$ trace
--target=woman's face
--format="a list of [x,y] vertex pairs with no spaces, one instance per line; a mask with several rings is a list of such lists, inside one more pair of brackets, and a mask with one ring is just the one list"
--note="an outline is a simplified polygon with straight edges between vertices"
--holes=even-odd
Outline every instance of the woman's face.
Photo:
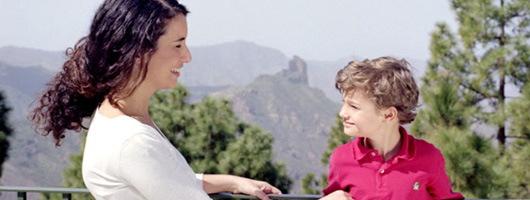
[[191,55],[186,44],[187,32],[187,24],[186,17],[179,13],[178,15],[169,20],[166,26],[166,32],[162,35],[160,37],[157,42],[157,49],[156,49],[147,65],[148,71],[145,79],[142,84],[144,86],[154,91],[162,89],[175,87],[178,79],[180,75],[180,71],[184,63],[189,63],[191,60]]

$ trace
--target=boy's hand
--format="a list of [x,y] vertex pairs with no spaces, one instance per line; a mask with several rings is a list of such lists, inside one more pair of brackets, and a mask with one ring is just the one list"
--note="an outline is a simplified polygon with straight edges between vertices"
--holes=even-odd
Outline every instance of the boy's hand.
[[321,200],[354,200],[350,194],[346,192],[341,190],[337,190],[326,196],[320,199]]

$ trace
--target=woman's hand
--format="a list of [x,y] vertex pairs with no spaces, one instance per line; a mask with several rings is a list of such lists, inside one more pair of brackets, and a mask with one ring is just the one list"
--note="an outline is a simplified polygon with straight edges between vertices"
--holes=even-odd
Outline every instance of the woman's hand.
[[266,182],[262,181],[258,181],[242,177],[230,175],[215,175],[205,174],[203,177],[203,188],[206,192],[210,194],[212,193],[225,192],[240,193],[248,195],[255,196],[263,200],[269,200],[268,194],[281,194],[280,190]]
[[255,196],[263,200],[269,200],[269,198],[266,194],[281,194],[281,191],[275,187],[266,182],[262,181],[258,181],[241,177],[236,177],[240,179],[237,182],[236,187],[233,193],[241,193],[253,196]]
[[354,200],[350,194],[346,192],[341,190],[337,190],[326,196],[320,199],[321,200]]

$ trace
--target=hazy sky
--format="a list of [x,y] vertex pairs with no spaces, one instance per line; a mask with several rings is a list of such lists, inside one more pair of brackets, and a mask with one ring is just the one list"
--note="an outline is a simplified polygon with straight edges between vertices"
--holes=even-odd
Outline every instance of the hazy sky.
[[[434,29],[436,22],[447,22],[455,30],[454,14],[448,0],[214,0],[180,0],[191,12],[188,16],[189,35],[188,46],[198,46],[211,45],[239,40],[249,41],[260,45],[274,48],[279,50],[289,57],[296,55],[309,60],[330,61],[353,55],[362,57],[371,58],[388,55],[426,60],[429,56],[428,47],[431,33]],[[79,38],[86,35],[92,18],[102,0],[0,0],[0,47],[9,45],[47,50],[62,50],[74,45]]]

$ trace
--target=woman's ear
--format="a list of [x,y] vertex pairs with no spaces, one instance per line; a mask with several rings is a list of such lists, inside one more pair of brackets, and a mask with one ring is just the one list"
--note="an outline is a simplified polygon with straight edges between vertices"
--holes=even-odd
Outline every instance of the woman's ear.
[[384,117],[384,121],[387,122],[391,122],[397,119],[398,119],[398,113],[397,109],[393,106],[391,106],[387,108],[383,111]]

